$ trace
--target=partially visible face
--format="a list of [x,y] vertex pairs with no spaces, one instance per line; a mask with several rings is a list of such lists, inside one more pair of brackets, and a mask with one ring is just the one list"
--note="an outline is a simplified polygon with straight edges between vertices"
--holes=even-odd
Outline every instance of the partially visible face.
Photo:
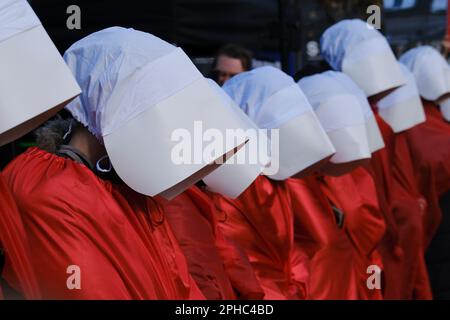
[[215,70],[214,70],[217,74],[217,83],[221,86],[229,79],[235,75],[245,71],[241,62],[239,59],[230,57],[225,55],[220,55],[217,59]]

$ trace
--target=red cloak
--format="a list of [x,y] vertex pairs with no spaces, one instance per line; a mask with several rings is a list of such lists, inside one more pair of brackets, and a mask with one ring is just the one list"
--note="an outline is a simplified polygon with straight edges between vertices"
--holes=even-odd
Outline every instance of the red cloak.
[[426,121],[405,132],[404,139],[409,148],[412,155],[412,169],[416,174],[416,181],[418,179],[419,191],[424,194],[428,203],[427,213],[424,216],[425,247],[429,244],[439,226],[442,217],[442,213],[439,204],[439,198],[444,194],[450,191],[450,124],[446,122],[438,108],[435,104],[429,101],[422,100],[424,105],[424,109],[426,114]]
[[[97,177],[93,172],[83,165],[36,148],[31,148],[10,163],[4,171],[3,176],[15,199],[22,217],[25,229],[30,241],[31,261],[35,270],[40,290],[44,299],[203,299],[202,294],[189,274],[186,261],[170,229],[158,204],[151,198],[140,195],[125,186],[114,185]],[[71,271],[70,266],[78,267],[80,272]],[[80,288],[72,288],[80,283]]]
[[[382,299],[381,291],[377,289],[369,289],[367,285],[368,274],[366,269],[371,265],[376,265],[382,269],[382,264],[375,248],[384,232],[384,221],[379,212],[371,178],[365,174],[368,186],[372,186],[372,198],[363,198],[355,187],[353,178],[350,174],[337,178],[313,176],[302,179],[289,179],[286,183],[290,191],[295,215],[295,250],[307,255],[310,261],[309,268],[310,278],[308,299]],[[344,219],[344,224],[339,228],[331,203],[343,211]]]
[[265,299],[304,299],[306,295],[306,275],[303,268],[296,268],[293,264],[293,215],[289,194],[283,181],[273,181],[264,176],[260,176],[236,199],[230,199],[216,193],[210,193],[210,197],[214,202],[219,212],[223,217],[219,225],[224,234],[244,249],[252,265],[256,275],[265,293]]
[[205,193],[198,186],[193,186],[169,202],[161,198],[159,200],[163,205],[164,212],[185,255],[189,266],[190,273],[207,299],[261,299],[264,293],[244,252],[240,251],[237,247],[225,238],[218,226],[219,215],[216,211],[215,206]]
[[[39,299],[40,295],[35,274],[30,259],[30,254],[28,238],[25,232],[21,217],[14,200],[0,175],[0,247],[4,250],[6,258],[4,272],[2,276],[8,280],[10,286],[23,294],[26,299]],[[0,298],[1,296],[1,287],[0,289]]]
[[418,191],[416,178],[411,166],[411,155],[404,142],[404,133],[395,134],[390,127],[378,114],[374,105],[377,122],[383,136],[386,147],[372,154],[371,164],[369,169],[374,179],[383,213],[387,222],[387,232],[379,247],[380,252],[383,258],[384,272],[384,299],[431,299],[431,291],[424,259],[424,240],[423,219],[427,206],[427,202],[423,195]]

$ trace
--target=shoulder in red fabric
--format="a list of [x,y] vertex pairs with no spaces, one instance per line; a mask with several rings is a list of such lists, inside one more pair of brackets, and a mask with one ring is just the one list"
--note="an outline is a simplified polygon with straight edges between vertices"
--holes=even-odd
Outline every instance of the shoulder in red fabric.
[[[189,275],[184,258],[157,204],[150,198],[142,196],[125,187],[115,186],[98,178],[85,166],[35,148],[31,148],[12,162],[3,173],[5,180],[17,202],[30,243],[32,264],[36,267],[36,273],[42,297],[48,299],[175,299],[202,298],[203,296]],[[69,285],[67,269],[74,265],[79,272],[78,286]]]
[[298,278],[292,268],[293,230],[293,215],[290,203],[290,197],[283,182],[273,181],[264,176],[259,176],[250,187],[236,199],[230,199],[215,193],[210,194],[220,214],[225,217],[219,225],[224,234],[242,247],[245,251],[265,292],[265,299],[301,299],[305,298],[306,285],[303,280]]

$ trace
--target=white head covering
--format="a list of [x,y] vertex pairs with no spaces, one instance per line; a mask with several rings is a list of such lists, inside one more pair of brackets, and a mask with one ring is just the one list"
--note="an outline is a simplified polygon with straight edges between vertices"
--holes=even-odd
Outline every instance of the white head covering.
[[330,72],[326,75],[334,78],[350,93],[354,95],[358,100],[363,112],[365,119],[366,132],[368,140],[370,153],[373,153],[381,149],[385,146],[382,135],[379,128],[374,114],[365,94],[349,76],[341,72]]
[[333,163],[344,163],[371,157],[366,131],[364,114],[359,101],[336,77],[336,72],[332,71],[328,71],[323,73],[302,78],[298,83],[310,102],[322,125],[326,131],[336,150],[336,154],[329,160]]
[[399,63],[406,80],[406,85],[402,86],[385,97],[378,101],[377,105],[379,109],[379,115],[388,123],[395,133],[401,132],[425,121],[425,115],[423,107],[413,74],[403,64]]
[[270,161],[270,155],[266,152],[269,148],[261,148],[261,146],[266,146],[270,143],[265,133],[260,131],[256,125],[218,85],[214,81],[210,80],[210,84],[222,97],[225,105],[229,106],[235,113],[238,121],[242,122],[241,126],[243,129],[242,133],[249,138],[249,141],[234,155],[221,166],[208,175],[203,180],[211,190],[227,196],[231,198],[235,198],[241,194],[262,172],[264,168]]
[[26,0],[0,0],[0,146],[19,137],[33,129],[63,108],[63,103],[75,97],[80,93],[80,89],[71,73],[37,17]]
[[[214,153],[205,153],[204,145],[198,145],[198,137],[203,143],[203,132],[214,130],[225,136],[225,129],[240,128],[235,115],[195,67],[183,51],[152,35],[131,29],[113,27],[92,34],[77,42],[68,49],[64,57],[83,89],[83,94],[69,104],[67,108],[77,120],[84,124],[105,146],[109,157],[118,175],[133,189],[144,194],[152,196],[158,194],[170,199],[212,171],[206,166],[246,141],[244,136],[234,144],[225,146],[222,141],[212,141]],[[174,158],[177,149],[180,145],[180,137],[184,147],[187,143],[189,155],[193,147],[193,155],[188,159],[189,163],[177,162]]]
[[[439,52],[430,46],[421,46],[410,50],[403,54],[399,59],[414,75],[419,93],[425,100],[435,101],[444,95],[450,93],[450,67],[448,64]],[[445,99],[439,103],[443,115],[446,120],[450,122],[450,99]]]
[[279,171],[269,177],[278,180],[284,180],[334,153],[334,149],[305,96],[291,77],[276,68],[268,66],[254,69],[248,72],[240,73],[226,82],[223,88],[239,106],[256,124],[259,128],[270,129],[279,129],[279,148],[275,148],[271,156],[272,166],[274,161],[279,161]]
[[368,24],[358,19],[343,20],[328,28],[321,37],[321,53],[334,70],[341,71],[350,76],[363,90],[368,97],[396,87],[403,85],[405,80],[399,67],[392,51],[383,35]]

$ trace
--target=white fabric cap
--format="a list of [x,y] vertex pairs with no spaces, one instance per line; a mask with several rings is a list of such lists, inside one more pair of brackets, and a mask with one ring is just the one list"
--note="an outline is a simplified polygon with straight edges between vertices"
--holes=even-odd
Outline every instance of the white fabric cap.
[[[159,194],[169,199],[180,193],[213,170],[212,163],[246,141],[245,136],[229,145],[215,140],[206,146],[201,145],[204,133],[212,130],[224,136],[226,129],[240,128],[241,122],[236,122],[236,116],[228,106],[224,105],[222,99],[195,67],[183,51],[152,35],[131,29],[113,27],[92,34],[77,42],[68,49],[64,56],[83,89],[83,94],[69,104],[67,108],[75,118],[85,125],[105,146],[112,163],[119,176],[132,188],[141,193],[152,196]],[[175,157],[179,156],[176,150],[184,155],[189,154],[187,161]],[[206,148],[212,145],[215,152],[205,152]]]
[[379,109],[379,115],[388,123],[395,133],[401,132],[411,128],[425,121],[425,113],[423,107],[413,74],[403,64],[399,63],[406,80],[406,85],[402,86],[385,97],[378,101],[377,105]]
[[264,168],[270,161],[270,155],[266,152],[267,148],[260,148],[260,146],[267,146],[269,142],[267,135],[263,132],[259,132],[257,126],[215,82],[210,80],[211,85],[222,97],[225,104],[236,113],[237,120],[242,122],[241,126],[243,130],[242,134],[249,129],[250,132],[245,132],[245,135],[249,140],[241,149],[221,166],[208,175],[203,180],[210,190],[227,196],[231,198],[235,198],[241,194],[262,172]]
[[350,76],[363,90],[367,96],[372,96],[381,92],[398,87],[404,84],[405,80],[397,63],[394,55],[388,43],[382,34],[366,23],[358,19],[343,20],[328,28],[323,34],[321,38],[321,53],[334,70],[341,71]]
[[365,119],[366,132],[369,144],[369,149],[371,153],[373,153],[381,149],[385,146],[383,138],[380,130],[378,126],[373,112],[371,107],[365,94],[351,78],[347,75],[341,72],[330,72],[326,74],[331,77],[336,79],[347,91],[355,96],[358,100],[363,112]]
[[64,103],[78,95],[81,91],[67,66],[27,1],[23,0],[2,0],[0,4],[0,121],[0,145],[5,144],[29,132],[63,108]]
[[335,150],[314,113],[307,99],[291,77],[279,70],[273,67],[266,66],[236,75],[225,83],[223,88],[246,114],[254,121],[259,128],[268,129],[279,129],[279,148],[275,148],[271,155],[271,165],[279,168],[277,173],[271,173],[270,177],[277,180],[283,180],[292,176],[319,161],[333,154]]
[[2,0],[0,4],[0,42],[4,41],[11,37],[28,30],[34,27],[41,25],[41,23],[36,15],[26,0]]
[[[409,50],[400,57],[399,61],[405,65],[411,71],[415,78],[420,96],[427,100],[436,101],[444,95],[450,93],[450,67],[441,54],[435,49],[429,46],[422,46]],[[441,111],[444,117],[449,121],[447,103],[440,103]]]
[[337,78],[336,72],[332,71],[328,71],[323,73],[302,78],[298,83],[310,102],[316,114],[334,146],[336,150],[336,154],[329,160],[334,163],[344,163],[362,159],[369,158],[371,154],[366,131],[366,123],[364,113],[359,101]]

